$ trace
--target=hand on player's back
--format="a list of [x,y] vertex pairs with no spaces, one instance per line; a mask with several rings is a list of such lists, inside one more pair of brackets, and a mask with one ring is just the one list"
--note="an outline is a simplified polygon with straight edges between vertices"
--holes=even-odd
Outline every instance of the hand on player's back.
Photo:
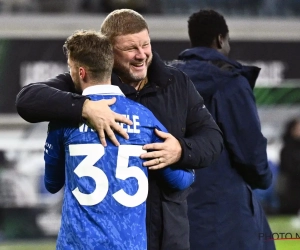
[[174,136],[169,133],[167,133],[160,131],[156,129],[155,131],[158,136],[165,141],[163,142],[153,143],[144,145],[143,148],[145,150],[150,150],[152,151],[141,155],[141,158],[146,160],[143,165],[148,168],[152,170],[160,169],[166,167],[179,161],[181,157],[182,151],[182,150],[181,146],[179,142]]

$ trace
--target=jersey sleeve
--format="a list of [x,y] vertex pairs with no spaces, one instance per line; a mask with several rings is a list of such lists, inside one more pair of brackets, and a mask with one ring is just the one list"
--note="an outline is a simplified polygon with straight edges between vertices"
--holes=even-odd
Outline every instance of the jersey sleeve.
[[193,169],[180,169],[169,167],[163,168],[165,169],[160,170],[164,181],[166,181],[167,184],[170,188],[178,190],[183,190],[187,188],[194,182],[195,178],[195,173]]
[[63,133],[63,129],[57,124],[50,122],[48,128],[48,133],[44,149],[45,172],[44,181],[46,189],[51,193],[55,193],[59,191],[64,185],[65,179],[65,156],[64,152]]
[[[180,190],[186,189],[188,187],[194,182],[194,178],[195,174],[194,175],[194,170],[190,169],[181,169],[169,167],[166,167],[166,168],[159,170],[162,178],[167,184],[170,188]],[[154,119],[154,127],[159,130],[163,132],[168,132],[167,130],[153,115]],[[163,140],[157,136],[155,132],[152,134],[154,134],[153,143],[158,142],[163,142]]]

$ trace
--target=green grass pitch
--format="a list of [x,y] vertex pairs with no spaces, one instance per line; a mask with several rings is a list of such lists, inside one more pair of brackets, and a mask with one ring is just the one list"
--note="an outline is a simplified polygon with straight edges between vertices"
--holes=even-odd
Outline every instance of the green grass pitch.
[[[289,233],[293,235],[297,234],[300,235],[300,218],[293,217],[289,216],[270,216],[268,219],[273,233]],[[0,243],[0,250],[31,250],[35,249],[48,250],[55,250],[55,241],[18,241],[16,242],[8,242]],[[276,250],[300,250],[300,239],[298,240],[276,240],[275,242],[276,246]]]

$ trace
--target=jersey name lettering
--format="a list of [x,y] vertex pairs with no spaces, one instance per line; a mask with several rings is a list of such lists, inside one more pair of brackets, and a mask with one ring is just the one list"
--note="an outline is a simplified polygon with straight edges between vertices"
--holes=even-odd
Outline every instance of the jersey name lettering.
[[122,115],[129,119],[133,122],[133,126],[132,124],[131,126],[123,123],[117,123],[128,133],[135,133],[139,134],[140,132],[140,128],[139,130],[140,125],[139,120],[139,116],[135,115],[131,115],[133,116],[131,118],[130,115],[124,114]]
[[[140,132],[139,126],[140,128],[139,116],[133,114],[131,118],[130,115],[123,114],[123,116],[124,116],[129,119],[133,122],[133,125],[129,125],[122,123],[120,123],[116,122],[128,133],[135,133],[139,134]],[[84,133],[85,132],[95,132],[95,130],[88,126],[88,125],[84,123],[79,127],[79,131]]]

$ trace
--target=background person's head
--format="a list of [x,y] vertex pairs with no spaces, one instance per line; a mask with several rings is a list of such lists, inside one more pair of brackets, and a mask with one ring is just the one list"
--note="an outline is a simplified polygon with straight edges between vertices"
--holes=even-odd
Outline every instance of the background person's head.
[[225,20],[223,16],[217,12],[213,10],[201,10],[194,13],[189,17],[188,24],[188,32],[192,48],[193,47],[207,47],[212,48],[217,50],[221,53],[227,56],[230,52],[229,37],[229,32],[228,27]]
[[286,123],[284,132],[283,136],[283,140],[286,144],[287,143],[294,141],[299,141],[300,143],[300,118],[293,118]]
[[101,33],[109,38],[113,46],[114,55],[115,61],[114,66],[114,70],[125,83],[129,84],[136,85],[147,76],[147,70],[152,60],[152,54],[148,26],[144,18],[138,12],[128,9],[120,9],[112,12],[106,17],[102,24],[100,29]]
[[71,76],[77,90],[82,90],[87,87],[92,85],[101,84],[110,84],[111,77],[114,59],[113,51],[112,46],[109,39],[103,35],[97,32],[90,30],[79,30],[74,33],[68,37],[63,46],[64,51],[67,57]]

